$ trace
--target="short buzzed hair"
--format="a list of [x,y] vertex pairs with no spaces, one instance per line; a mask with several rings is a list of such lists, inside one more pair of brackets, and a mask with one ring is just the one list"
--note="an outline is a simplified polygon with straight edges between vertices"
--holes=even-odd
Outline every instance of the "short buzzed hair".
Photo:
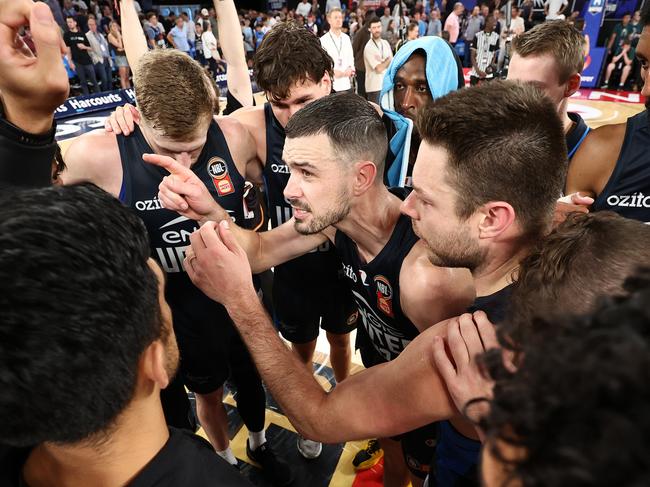
[[416,124],[422,140],[430,145],[444,148],[449,153],[445,178],[457,194],[456,213],[461,218],[468,218],[481,206],[491,201],[508,202],[513,208],[522,231],[521,240],[532,241],[548,234],[557,198],[561,194],[566,175],[567,153],[563,125],[552,102],[534,85],[498,80],[487,84],[457,91],[437,99],[419,111]]
[[513,52],[524,58],[530,56],[551,55],[555,60],[561,85],[567,82],[572,75],[582,73],[584,65],[584,51],[585,39],[583,35],[577,28],[565,21],[559,20],[540,24],[514,38],[512,42]]
[[354,163],[364,159],[373,162],[377,168],[378,178],[381,182],[388,143],[385,126],[374,107],[361,97],[355,94],[339,93],[324,97],[312,102],[297,112],[289,121],[285,129],[287,139],[311,136],[321,134],[326,134],[338,157],[346,163]]
[[187,141],[196,136],[195,132],[203,124],[209,121],[218,110],[218,94],[217,87],[199,64],[184,53],[173,49],[156,49],[147,52],[141,57],[134,75],[134,84],[138,107],[145,122],[163,135],[178,141]]

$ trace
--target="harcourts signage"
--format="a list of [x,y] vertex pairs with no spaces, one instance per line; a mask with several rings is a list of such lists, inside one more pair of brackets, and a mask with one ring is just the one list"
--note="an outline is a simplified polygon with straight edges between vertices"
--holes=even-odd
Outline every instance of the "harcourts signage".
[[60,120],[66,118],[99,111],[109,110],[127,103],[135,104],[135,95],[132,89],[118,90],[85,96],[81,96],[69,99],[56,109],[55,114],[55,119]]

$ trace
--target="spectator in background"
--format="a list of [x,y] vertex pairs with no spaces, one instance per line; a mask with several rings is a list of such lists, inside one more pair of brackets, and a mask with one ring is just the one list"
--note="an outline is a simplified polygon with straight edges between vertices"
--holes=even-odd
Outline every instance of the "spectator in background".
[[95,76],[95,72],[90,54],[91,48],[87,38],[84,34],[80,32],[78,25],[74,17],[68,16],[66,20],[68,31],[64,33],[64,40],[67,47],[67,57],[70,68],[75,71],[79,79],[82,91],[84,95],[89,95],[89,89],[88,82],[90,81],[93,85],[93,90],[96,94],[100,92],[100,86]]
[[431,11],[427,31],[427,36],[440,36],[442,32],[442,24],[440,18],[440,12],[437,8]]
[[[203,22],[198,15],[199,20],[195,26],[196,34],[195,54],[195,58],[204,68],[208,64],[204,54],[202,37],[203,31]],[[207,22],[209,25],[209,21],[204,21]]]
[[365,70],[364,49],[370,37],[370,33],[368,27],[368,22],[372,17],[369,16],[364,18],[359,18],[360,26],[358,31],[355,35],[353,41],[353,50],[355,62],[355,69],[357,85],[357,94],[365,98],[366,97],[365,82]]
[[470,72],[470,84],[473,86],[485,81],[492,80],[494,76],[496,56],[500,37],[494,30],[496,20],[493,16],[489,16],[486,20],[484,29],[476,34],[471,46],[471,50],[472,68]]
[[459,38],[460,30],[460,17],[464,11],[464,6],[460,1],[454,4],[453,11],[450,13],[445,22],[444,29],[445,31],[449,32],[449,41],[454,47]]
[[100,30],[104,35],[108,35],[110,31],[110,23],[113,22],[113,13],[111,7],[105,4],[102,8],[102,17],[99,26]]
[[618,53],[614,55],[607,67],[605,80],[601,88],[606,90],[609,86],[609,81],[614,70],[621,73],[618,88],[618,90],[623,90],[626,82],[632,69],[633,63],[635,59],[635,48],[632,47],[630,38],[629,37],[623,41],[623,44]]
[[511,22],[510,27],[509,34],[513,36],[519,35],[526,31],[526,27],[524,19],[521,15],[521,11],[520,11],[519,7],[513,5],[512,8]]
[[562,13],[568,5],[568,0],[546,0],[544,4],[544,10],[546,21],[553,20],[565,20],[566,16]]
[[388,25],[386,35],[381,37],[387,40],[393,51],[393,53],[396,49],[399,39],[397,34],[395,31],[395,23],[394,19],[391,19]]
[[381,38],[381,22],[378,17],[373,17],[369,23],[370,38],[364,48],[365,78],[365,87],[368,100],[375,103],[379,104],[379,96],[382,86],[384,74],[393,57],[391,48],[387,41]]
[[101,80],[101,87],[103,91],[108,91],[112,89],[112,73],[109,47],[105,38],[98,30],[97,22],[95,17],[91,15],[88,20],[89,31],[86,33],[86,37],[92,49],[89,53],[91,57],[96,76]]
[[73,5],[72,0],[63,0],[63,4],[62,13],[64,17],[71,17],[76,18],[77,12]]
[[253,30],[250,26],[250,19],[246,18],[241,21],[242,29],[242,33],[246,58],[248,61],[252,60],[253,55],[255,51],[256,44],[254,39]]
[[263,27],[261,22],[257,22],[255,25],[255,33],[254,31],[255,39],[255,45],[256,49],[258,49],[263,39],[265,34],[262,29],[262,27]]
[[467,19],[466,29],[463,37],[465,42],[465,46],[464,67],[471,67],[471,49],[470,47],[473,42],[476,35],[482,28],[485,19],[480,14],[480,8],[478,5],[473,7],[471,13]]
[[383,14],[380,18],[380,21],[382,25],[382,36],[385,40],[386,39],[385,34],[387,31],[389,22],[394,19],[393,18],[390,14],[390,8],[386,6],[383,10]]
[[213,77],[217,75],[220,70],[217,61],[219,59],[217,38],[213,35],[210,22],[203,22],[203,33],[201,36],[204,56],[208,64],[209,69]]
[[631,16],[629,13],[625,13],[622,18],[620,23],[616,25],[607,43],[608,54],[618,55],[622,48],[624,40],[628,38],[633,32],[636,32],[635,28],[630,24]]
[[332,88],[336,92],[351,92],[352,87],[350,79],[354,74],[354,56],[351,42],[349,36],[342,32],[343,18],[343,14],[340,8],[333,8],[327,16],[327,19],[330,26],[329,32],[320,38],[321,44],[333,61],[334,76]]
[[165,39],[165,27],[159,22],[157,14],[154,12],[149,12],[147,15],[147,19],[144,23],[144,30],[147,40],[148,45],[150,49],[167,47]]
[[421,14],[417,11],[414,15],[414,17],[413,21],[417,23],[418,25],[418,37],[422,37],[426,35],[428,24],[427,26],[426,16],[423,18]]
[[189,16],[185,11],[181,15],[183,22],[183,27],[186,32],[188,42],[190,46],[190,50],[194,49],[196,40],[196,32],[194,23],[190,21]]
[[211,25],[212,32],[214,36],[218,38],[218,24],[216,12],[214,8],[210,8],[208,12],[208,19]]
[[304,18],[305,18],[311,13],[312,7],[311,2],[310,4],[308,0],[301,0],[301,1],[297,6],[295,10],[296,14],[300,15]]
[[418,37],[419,25],[415,22],[411,22],[407,29],[407,37],[403,40],[398,40],[395,49],[397,51],[405,44],[410,41],[417,39]]
[[109,24],[110,31],[107,38],[110,45],[113,49],[115,53],[115,65],[117,66],[120,79],[121,88],[126,89],[131,87],[129,78],[130,74],[130,70],[126,55],[120,25],[114,21]]
[[[318,35],[318,27],[316,23],[315,15],[312,12],[307,18],[307,22],[305,26],[307,29],[315,35]],[[269,31],[267,29],[267,31],[265,33]]]
[[[190,47],[183,19],[180,17],[176,19],[175,26],[171,29],[167,36],[167,39],[172,46],[174,48],[189,55],[190,55]],[[204,48],[205,50],[205,43]]]
[[520,7],[520,14],[524,21],[526,30],[530,30],[533,26],[533,12],[534,4],[533,0],[523,0],[519,7]]

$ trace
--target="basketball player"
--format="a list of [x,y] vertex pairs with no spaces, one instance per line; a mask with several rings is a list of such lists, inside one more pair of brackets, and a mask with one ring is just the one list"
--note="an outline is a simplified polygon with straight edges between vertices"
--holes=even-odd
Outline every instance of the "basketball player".
[[198,63],[177,50],[154,50],[143,54],[134,73],[138,104],[141,114],[141,125],[128,137],[100,131],[81,136],[72,143],[66,154],[67,170],[61,175],[65,184],[90,180],[135,210],[145,223],[149,232],[153,256],[168,274],[167,298],[171,306],[182,358],[181,369],[184,382],[196,395],[199,419],[217,452],[233,464],[237,463],[228,442],[222,387],[229,374],[237,387],[238,410],[249,431],[247,450],[249,457],[261,464],[276,485],[287,485],[291,480],[291,472],[286,464],[277,459],[266,442],[264,430],[265,394],[259,377],[223,308],[216,306],[189,281],[182,263],[191,232],[198,227],[198,223],[163,208],[156,195],[164,174],[141,160],[144,153],[169,154],[209,185],[211,197],[221,201],[233,220],[243,224],[245,217],[243,202],[244,180],[250,167],[257,174],[254,150],[247,133],[236,120],[222,117],[215,120],[213,116],[218,100],[214,85]]
[[[366,368],[395,359],[412,339],[431,325],[460,312],[470,304],[474,295],[469,273],[463,269],[444,269],[431,266],[426,257],[426,249],[414,234],[408,217],[400,214],[401,197],[388,191],[380,177],[387,147],[387,139],[383,123],[373,107],[356,94],[337,94],[314,101],[293,116],[286,128],[287,138],[283,160],[291,167],[292,175],[284,194],[295,210],[296,230],[290,224],[260,235],[260,262],[252,262],[255,269],[264,269],[306,252],[327,239],[334,244],[343,262],[343,271],[351,286],[361,315],[363,326],[358,328],[358,344]],[[435,428],[406,434],[402,446],[413,473],[424,479],[429,461],[433,454],[431,440],[435,440]],[[212,207],[201,181],[168,158],[164,164],[194,188],[202,190],[200,206]],[[407,485],[406,472],[394,468],[384,478],[384,485]],[[372,161],[365,163],[358,186],[348,191],[344,186],[351,186],[356,174],[347,161]],[[389,440],[380,440],[389,462],[400,456],[400,446]],[[172,193],[164,181],[161,187],[161,200],[167,208],[181,209],[166,196]],[[317,214],[313,222],[301,223],[308,206]],[[329,181],[340,180],[334,192]],[[251,255],[258,255],[258,250],[251,250]],[[227,216],[222,211],[219,220]],[[416,477],[414,483],[421,485]]]
[[0,368],[2,372],[2,391],[0,395],[0,484],[4,487],[82,485],[136,485],[144,487],[248,486],[252,485],[217,455],[206,441],[190,432],[166,426],[159,391],[168,385],[179,363],[170,310],[164,298],[165,277],[159,266],[151,259],[146,230],[139,218],[108,194],[92,184],[9,192],[3,191],[0,202],[0,275],[2,302],[0,309]]
[[[450,267],[466,267],[471,269],[478,297],[469,310],[483,309],[495,323],[503,319],[513,273],[531,245],[550,229],[555,201],[564,181],[566,155],[562,125],[552,104],[536,88],[497,81],[489,85],[459,91],[434,101],[433,106],[424,109],[417,127],[423,139],[413,173],[414,191],[404,202],[401,210],[413,219],[414,229],[427,246],[431,262]],[[444,332],[445,322],[420,333],[394,361],[373,367],[345,381],[329,394],[325,394],[308,374],[288,374],[296,362],[286,352],[261,308],[249,300],[249,266],[246,256],[222,222],[217,237],[208,223],[193,238],[192,279],[209,295],[226,305],[267,383],[298,430],[326,442],[398,434],[456,414],[431,360],[430,342],[432,336]],[[454,420],[454,426],[446,424],[439,473],[443,485],[452,478],[471,475],[480,446],[464,436],[475,436],[472,427]],[[334,183],[345,187],[345,180],[306,179],[294,170],[292,177],[311,193],[310,187],[326,186],[326,193],[317,209],[316,200],[308,202],[312,210],[307,212],[303,198],[292,199],[299,228],[305,228],[333,212],[325,209],[325,201],[332,205],[341,189],[334,190]],[[278,257],[266,252],[295,252],[297,248],[289,244],[264,250],[268,265]],[[457,458],[454,445],[466,446],[466,458]],[[281,229],[301,242],[291,224]],[[296,190],[292,180],[286,195],[293,197]],[[348,169],[361,177],[360,164]],[[487,153],[479,148],[489,144],[494,150]],[[456,474],[446,465],[455,462]],[[220,276],[227,269],[228,283]]]
[[610,210],[630,218],[650,223],[650,123],[648,117],[648,108],[650,104],[650,83],[648,79],[648,63],[650,59],[650,5],[643,10],[641,22],[644,26],[636,48],[636,55],[641,67],[641,75],[644,81],[642,95],[646,97],[646,110],[628,119],[626,123],[602,126],[590,132],[585,140],[585,144],[576,152],[569,169],[566,187],[566,193],[580,191],[596,198],[590,211]]
[[513,53],[508,72],[508,80],[525,81],[534,83],[556,104],[558,112],[563,121],[569,159],[571,159],[587,136],[589,128],[578,113],[569,113],[567,110],[569,99],[580,87],[581,74],[584,64],[584,36],[575,27],[564,21],[541,23],[532,29],[513,38],[512,45]]

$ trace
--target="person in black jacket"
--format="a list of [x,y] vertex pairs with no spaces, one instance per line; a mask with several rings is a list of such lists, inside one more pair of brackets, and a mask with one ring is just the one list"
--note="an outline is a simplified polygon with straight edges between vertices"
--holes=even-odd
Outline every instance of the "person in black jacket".
[[[26,0],[0,0],[0,91],[2,102],[0,108],[0,184],[31,187],[45,186],[52,183],[53,167],[56,144],[54,140],[55,128],[53,121],[54,110],[67,98],[69,91],[68,77],[60,57],[64,51],[60,31],[47,5]],[[37,58],[21,45],[14,43],[18,29],[29,23],[37,53]]]

